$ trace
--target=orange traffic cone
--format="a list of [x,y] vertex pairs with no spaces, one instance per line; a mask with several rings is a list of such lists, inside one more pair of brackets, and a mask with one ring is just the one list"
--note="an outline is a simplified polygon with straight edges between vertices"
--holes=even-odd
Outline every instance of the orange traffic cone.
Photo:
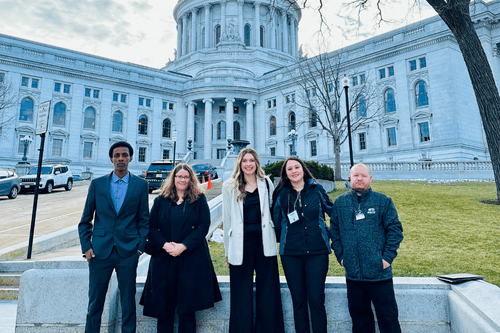
[[205,183],[205,179],[203,174],[202,177],[202,184]]
[[211,177],[209,174],[208,179],[207,190],[208,190],[212,189]]

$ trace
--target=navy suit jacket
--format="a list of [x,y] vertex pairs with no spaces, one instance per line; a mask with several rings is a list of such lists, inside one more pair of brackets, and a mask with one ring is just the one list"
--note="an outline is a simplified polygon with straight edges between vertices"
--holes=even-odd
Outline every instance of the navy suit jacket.
[[114,245],[121,257],[128,257],[139,251],[144,252],[149,229],[148,182],[132,174],[131,173],[125,198],[120,210],[116,212],[110,193],[110,184],[112,173],[95,179],[90,184],[84,210],[78,227],[82,253],[92,248],[96,258],[101,260],[109,257]]

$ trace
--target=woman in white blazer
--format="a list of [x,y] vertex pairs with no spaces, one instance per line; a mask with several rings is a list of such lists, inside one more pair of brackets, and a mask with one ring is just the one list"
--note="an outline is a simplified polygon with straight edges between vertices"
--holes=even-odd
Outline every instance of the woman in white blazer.
[[[277,258],[277,250],[276,235],[270,211],[274,186],[261,168],[258,153],[252,148],[245,148],[240,151],[232,176],[223,185],[223,218],[225,254],[230,273],[230,318],[229,333],[284,333],[284,328]],[[253,280],[254,270],[256,275],[256,309],[255,324],[253,318]]]

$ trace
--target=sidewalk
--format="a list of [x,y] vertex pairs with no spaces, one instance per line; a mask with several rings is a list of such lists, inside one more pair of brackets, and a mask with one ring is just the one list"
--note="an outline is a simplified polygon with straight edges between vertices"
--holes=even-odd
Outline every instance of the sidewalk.
[[17,300],[0,300],[0,314],[1,312],[0,321],[0,332],[5,333],[14,333],[15,331],[16,318],[17,304]]

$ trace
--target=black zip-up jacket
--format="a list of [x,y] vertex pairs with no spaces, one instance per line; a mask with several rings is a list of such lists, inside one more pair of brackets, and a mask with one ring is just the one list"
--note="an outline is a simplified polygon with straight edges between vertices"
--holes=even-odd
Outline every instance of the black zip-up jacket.
[[[329,244],[329,235],[328,228],[324,220],[324,213],[330,215],[333,205],[332,201],[322,186],[312,179],[305,181],[304,187],[300,192],[300,199],[297,201],[297,191],[293,190],[290,186],[284,186],[279,192],[275,201],[273,212],[273,219],[276,229],[282,229],[279,233],[280,247],[279,251],[280,255],[299,255],[330,254],[331,250]],[[299,220],[291,224],[287,216],[295,209],[299,216]]]
[[[384,281],[392,278],[392,263],[397,255],[397,250],[403,238],[403,230],[402,225],[398,218],[397,212],[392,200],[385,195],[369,189],[361,193],[361,200],[359,204],[357,193],[353,191],[343,194],[336,199],[330,219],[330,229],[332,241],[332,247],[339,263],[343,260],[343,265],[345,269],[346,278],[357,281]],[[356,220],[356,213],[361,210],[365,218]],[[389,268],[383,269],[382,258],[390,264]]]

